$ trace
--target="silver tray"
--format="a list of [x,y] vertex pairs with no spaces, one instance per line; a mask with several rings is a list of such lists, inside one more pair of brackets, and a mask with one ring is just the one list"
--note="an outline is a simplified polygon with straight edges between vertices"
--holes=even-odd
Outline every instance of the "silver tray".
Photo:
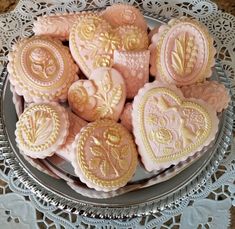
[[[219,131],[213,144],[188,167],[175,176],[163,182],[144,188],[145,183],[141,180],[140,184],[141,188],[138,188],[131,192],[119,196],[106,199],[92,198],[83,196],[77,193],[70,188],[64,180],[57,180],[37,170],[28,163],[20,153],[16,145],[14,132],[17,119],[14,105],[12,101],[12,96],[9,83],[7,79],[6,65],[3,70],[0,85],[2,95],[1,97],[0,140],[0,146],[3,154],[11,168],[24,184],[39,197],[62,209],[79,214],[88,215],[93,217],[122,218],[138,216],[145,214],[149,214],[165,208],[176,200],[181,201],[186,195],[190,195],[194,190],[200,188],[217,168],[231,142],[233,120],[234,116],[231,103],[228,108],[220,115]],[[220,82],[224,83],[227,88],[229,88],[229,81],[227,77],[224,73],[218,61],[217,61],[214,69],[212,78]],[[167,19],[151,13],[143,12],[150,27],[152,27],[168,21]],[[165,173],[171,173],[171,170]]]

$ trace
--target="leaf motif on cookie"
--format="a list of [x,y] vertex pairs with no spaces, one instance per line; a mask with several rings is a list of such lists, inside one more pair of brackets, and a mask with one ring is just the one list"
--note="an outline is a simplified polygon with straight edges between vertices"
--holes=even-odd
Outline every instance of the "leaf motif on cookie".
[[194,37],[193,36],[189,36],[185,33],[181,35],[176,39],[175,40],[175,46],[172,52],[172,66],[175,71],[179,76],[184,77],[192,72],[193,69],[196,61],[196,57],[197,53],[198,52],[197,47],[194,41]]

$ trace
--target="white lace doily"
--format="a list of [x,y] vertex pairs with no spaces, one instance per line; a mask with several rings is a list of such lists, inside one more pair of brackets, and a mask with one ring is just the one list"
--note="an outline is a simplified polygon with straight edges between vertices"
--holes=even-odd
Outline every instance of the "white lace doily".
[[[162,211],[149,216],[124,220],[105,220],[89,218],[84,216],[80,216],[60,210],[35,196],[21,183],[9,168],[0,152],[0,194],[5,194],[0,196],[0,214],[1,228],[47,228],[92,228],[99,229],[130,228],[181,228],[185,229],[192,228],[197,228],[200,224],[202,228],[216,228],[220,229],[227,228],[230,223],[230,215],[229,210],[232,205],[235,206],[235,154],[230,152],[235,152],[234,144],[225,155],[219,168],[197,192],[191,193],[188,197],[181,201],[176,201],[173,205]],[[235,17],[218,10],[216,4],[206,0],[176,0],[172,1],[160,0],[145,0],[141,1],[133,0],[127,2],[143,7],[146,11],[155,12],[166,17],[176,17],[184,15],[189,15],[195,17],[206,25],[213,36],[215,40],[215,45],[218,51],[217,56],[231,82],[231,88],[233,99],[235,95]],[[14,12],[0,15],[0,72],[7,61],[6,55],[11,46],[20,37],[27,37],[31,34],[32,22],[38,15],[59,12],[71,12],[94,6],[103,7],[114,2],[121,2],[123,1],[105,0],[96,0],[92,1],[78,0],[21,0]],[[1,138],[0,145],[2,147]]]

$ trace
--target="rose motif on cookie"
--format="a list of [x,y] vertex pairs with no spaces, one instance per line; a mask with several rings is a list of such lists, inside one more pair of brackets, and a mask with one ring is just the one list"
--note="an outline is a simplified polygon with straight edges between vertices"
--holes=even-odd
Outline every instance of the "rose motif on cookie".
[[[83,80],[79,80],[72,85],[69,90],[69,100],[73,105],[73,109],[77,110],[78,112],[82,112],[87,109],[89,110],[93,109],[96,105],[96,100],[94,96],[94,95],[97,90],[97,89],[93,81]],[[71,90],[75,91],[75,93],[71,93]]]
[[68,99],[70,106],[75,113],[79,116],[83,118],[88,121],[94,121],[101,118],[108,118],[118,120],[123,108],[126,96],[126,90],[124,81],[122,77],[119,72],[114,69],[110,68],[97,68],[91,75],[89,80],[80,80],[74,83],[70,88],[68,94]]
[[13,46],[13,50],[9,55],[9,59],[8,70],[10,74],[9,80],[14,87],[17,94],[22,95],[27,103],[34,102],[58,102],[67,100],[67,95],[68,89],[73,82],[77,80],[78,76],[77,77],[78,67],[74,62],[68,48],[63,45],[61,41],[49,37],[39,36],[33,36],[33,37],[24,39],[20,41]]
[[48,51],[44,48],[36,47],[38,48],[33,49],[31,53],[30,54],[31,64],[32,62],[31,68],[34,73],[34,74],[38,74],[42,79],[47,79],[53,76],[58,68],[55,61],[49,51]]
[[181,91],[174,86],[154,82],[145,85],[134,99],[132,116],[133,130],[142,160],[145,167],[148,171],[164,169],[171,165],[175,165],[193,155],[205,146],[209,145],[214,138],[218,128],[218,122],[219,122],[214,109],[200,100],[190,99],[185,99],[182,95]]
[[137,164],[137,151],[134,142],[130,133],[121,125],[112,120],[103,119],[105,120],[98,120],[89,124],[83,128],[79,134],[77,135],[73,144],[73,149],[72,156],[73,154],[72,164],[75,168],[75,172],[79,177],[88,187],[93,188],[99,191],[112,191],[124,186],[132,177],[135,172]]

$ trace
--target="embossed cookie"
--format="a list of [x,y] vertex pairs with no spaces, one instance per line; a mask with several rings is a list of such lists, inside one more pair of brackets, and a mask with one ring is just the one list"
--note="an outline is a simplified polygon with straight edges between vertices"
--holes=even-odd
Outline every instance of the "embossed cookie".
[[133,26],[127,25],[125,26],[121,26],[119,27],[115,30],[117,35],[121,38],[121,42],[120,49],[118,46],[117,50],[128,51],[143,51],[147,49],[148,49],[149,43],[148,36],[147,32],[143,30],[136,26]]
[[112,55],[113,49],[116,49],[120,44],[120,38],[115,35],[111,30],[112,29],[109,23],[101,17],[93,15],[85,15],[79,18],[73,26],[70,33],[69,42],[70,50],[73,57],[83,72],[88,78],[93,70],[99,67],[110,67],[112,64]]
[[200,99],[211,105],[217,112],[221,112],[222,110],[227,108],[230,100],[229,94],[227,90],[223,84],[219,83],[216,81],[205,81],[204,83],[200,83],[188,86],[185,86],[181,88],[181,90],[186,98],[193,98]]
[[73,25],[78,19],[80,16],[87,15],[97,15],[96,13],[84,11],[85,12],[68,13],[49,15],[44,15],[36,18],[38,19],[34,22],[33,30],[36,36],[37,35],[45,35],[57,38],[63,40],[68,40],[69,38],[70,31]]
[[9,79],[12,85],[14,86],[16,93],[23,96],[26,102],[34,102],[63,101],[67,99],[67,93],[69,87],[77,78],[78,66],[74,63],[67,47],[63,46],[60,41],[47,37],[34,36],[30,38],[24,39],[13,46],[13,51],[8,55],[9,59],[8,70],[10,74]]
[[71,109],[79,116],[84,119],[88,121],[94,121],[101,118],[107,118],[112,119],[117,121],[123,109],[126,97],[126,87],[123,79],[121,75],[117,70],[111,68],[107,68],[98,68],[91,73],[90,80],[79,80],[72,85],[69,90],[68,95],[68,99]]
[[112,4],[112,6],[107,7],[101,14],[101,16],[109,22],[114,28],[124,25],[134,25],[140,28],[145,31],[147,31],[148,26],[143,16],[140,11],[136,7],[126,4]]
[[81,181],[85,183],[88,187],[93,188],[98,191],[103,191],[108,192],[119,188],[125,186],[134,174],[137,166],[137,151],[132,136],[122,125],[110,120],[103,119],[89,124],[81,130],[80,134],[76,136],[76,138],[73,144],[73,156],[72,165],[74,166],[75,172],[79,177]]
[[70,111],[68,111],[69,125],[69,132],[65,142],[56,152],[57,155],[68,161],[71,161],[71,146],[74,140],[76,135],[80,132],[81,128],[88,124],[87,123],[87,122],[83,120],[76,115],[74,114]]
[[36,104],[32,104],[27,108],[25,110],[19,118],[19,120],[16,125],[16,129],[15,133],[16,137],[16,141],[19,148],[24,154],[33,158],[38,158],[42,159],[48,156],[52,156],[64,143],[68,134],[69,123],[67,111],[61,106],[56,103],[40,103]]
[[132,103],[126,103],[122,113],[120,117],[121,123],[121,124],[131,132],[132,132],[132,127],[133,129],[132,122],[132,112],[133,108],[132,107]]
[[92,71],[100,67],[112,67],[113,63],[113,56],[114,50],[133,51],[139,51],[147,49],[149,44],[148,39],[147,32],[142,30],[135,26],[124,26],[113,29],[109,23],[104,19],[98,16],[93,16],[90,15],[86,16],[80,17],[73,27],[71,31],[69,40],[70,50],[74,59],[88,79]]
[[132,116],[133,130],[141,158],[146,170],[150,171],[163,169],[168,167],[171,165],[175,165],[193,155],[209,144],[213,140],[218,129],[218,125],[219,121],[216,115],[216,111],[203,101],[194,99],[185,99],[179,89],[175,89],[171,86],[169,86],[153,82],[145,85],[134,99]]
[[151,52],[150,62],[151,66],[150,71],[157,79],[169,83],[173,83],[179,86],[188,85],[203,81],[207,78],[211,76],[212,72],[211,68],[215,62],[214,57],[216,50],[213,46],[213,40],[205,26],[197,21],[186,17],[180,17],[182,18],[170,20],[168,24],[160,26],[158,33],[152,37],[152,42],[149,48]]
[[150,54],[149,50],[144,51],[140,52],[131,52],[119,51],[115,50],[114,53],[114,63],[113,67],[119,71],[122,75],[125,81],[126,86],[127,90],[127,98],[132,98],[137,94],[139,89],[144,86],[145,83],[148,82],[149,78],[149,62]]

